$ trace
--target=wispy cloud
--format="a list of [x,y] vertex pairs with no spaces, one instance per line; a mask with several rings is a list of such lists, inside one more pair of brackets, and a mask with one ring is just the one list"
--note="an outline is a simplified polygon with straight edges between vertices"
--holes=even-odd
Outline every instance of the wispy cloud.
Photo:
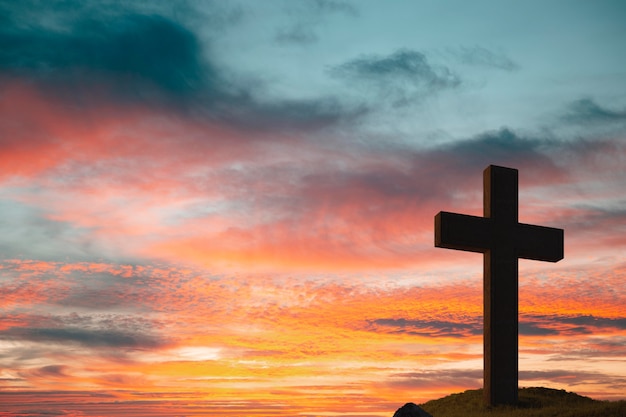
[[482,46],[476,45],[472,47],[463,46],[456,48],[450,48],[448,51],[454,56],[458,58],[461,63],[469,65],[498,69],[506,71],[514,71],[519,69],[520,65],[507,56],[504,52],[491,50]]
[[568,111],[563,117],[565,121],[578,124],[611,123],[622,122],[626,121],[626,110],[614,110],[600,105],[594,100],[590,98],[582,98],[569,104]]
[[392,103],[395,107],[407,105],[420,99],[443,90],[454,88],[460,85],[461,81],[458,75],[446,67],[431,64],[423,53],[408,49],[400,49],[387,56],[367,55],[353,59],[329,69],[330,74],[345,81],[349,85],[359,87],[367,91],[375,91],[377,96]]

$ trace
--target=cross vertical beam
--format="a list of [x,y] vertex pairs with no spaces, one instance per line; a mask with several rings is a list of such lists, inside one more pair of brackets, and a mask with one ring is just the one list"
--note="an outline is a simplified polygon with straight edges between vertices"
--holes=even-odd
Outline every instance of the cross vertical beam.
[[[514,405],[518,400],[518,261],[514,245],[493,245],[484,254],[483,304],[484,308],[484,401],[489,404],[505,403]],[[507,240],[518,222],[518,170],[489,167],[483,172],[483,211],[484,217],[492,219],[492,232],[498,241]]]
[[493,165],[486,168],[483,174],[484,218],[445,212],[441,212],[435,216],[435,246],[445,248],[484,253],[484,263],[483,299],[484,305],[484,400],[488,405],[515,404],[518,400],[518,258],[556,262],[563,258],[564,231],[560,229],[518,223],[518,170]]

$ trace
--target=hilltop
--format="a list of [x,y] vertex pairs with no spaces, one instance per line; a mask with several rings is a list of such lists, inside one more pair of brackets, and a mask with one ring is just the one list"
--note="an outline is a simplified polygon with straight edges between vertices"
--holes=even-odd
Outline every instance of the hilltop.
[[443,398],[426,402],[420,406],[434,417],[626,417],[626,401],[609,402],[596,400],[567,391],[537,387],[519,389],[519,405],[515,407],[509,406],[487,407],[482,404],[482,389],[470,390],[457,394],[453,394]]

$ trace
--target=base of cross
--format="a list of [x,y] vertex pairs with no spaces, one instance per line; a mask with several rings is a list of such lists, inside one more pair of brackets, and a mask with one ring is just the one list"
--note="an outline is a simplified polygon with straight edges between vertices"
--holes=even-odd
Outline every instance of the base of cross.
[[518,402],[518,258],[555,262],[563,258],[564,231],[561,229],[518,223],[518,170],[491,165],[483,172],[484,190],[484,217],[479,217],[446,212],[441,212],[435,216],[435,246],[445,248],[483,253],[484,263],[483,297],[484,303],[484,398],[487,405],[514,404]]
[[[483,400],[486,405],[494,406],[497,405],[517,405],[519,400],[518,395],[519,388],[513,386],[513,385],[510,381],[507,385],[506,381],[500,381],[500,383],[494,383],[494,381],[499,381],[498,375],[494,375],[489,385],[486,378],[483,391]],[[517,385],[518,381],[516,377],[514,384]]]

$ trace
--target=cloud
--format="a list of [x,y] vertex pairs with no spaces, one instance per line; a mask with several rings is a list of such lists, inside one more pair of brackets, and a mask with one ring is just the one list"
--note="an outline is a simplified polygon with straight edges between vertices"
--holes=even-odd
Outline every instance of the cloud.
[[[621,205],[605,206],[605,200],[623,199],[621,180],[605,181],[603,175],[622,173],[623,148],[618,141],[559,141],[506,127],[441,145],[410,137],[411,145],[362,134],[361,118],[376,110],[372,98],[397,106],[454,90],[464,83],[452,69],[435,65],[431,57],[411,49],[343,61],[332,83],[351,83],[367,97],[356,106],[338,92],[301,99],[272,98],[270,81],[258,82],[219,60],[233,51],[220,49],[218,32],[185,14],[179,15],[148,3],[92,2],[108,5],[57,16],[30,6],[30,20],[0,13],[0,41],[21,43],[22,58],[12,44],[0,50],[0,115],[0,165],[2,169],[0,252],[23,260],[2,262],[0,293],[5,312],[0,327],[3,363],[13,365],[3,376],[19,375],[19,370],[32,370],[35,381],[6,382],[12,390],[56,384],[67,376],[68,386],[114,387],[121,400],[135,400],[134,387],[145,391],[145,399],[187,397],[173,390],[221,393],[225,406],[251,392],[272,391],[268,407],[313,395],[314,415],[343,394],[360,399],[372,392],[395,399],[402,388],[440,386],[440,392],[480,385],[481,257],[436,250],[432,243],[433,216],[439,209],[479,214],[482,206],[481,171],[491,163],[519,168],[523,200],[541,220],[599,224],[604,234],[620,232]],[[525,358],[550,361],[561,353],[608,362],[623,358],[623,270],[593,267],[535,271],[521,280],[521,338]],[[491,51],[469,50],[473,64],[505,69],[512,64]],[[476,370],[405,372],[408,363],[452,368],[457,360]],[[343,18],[345,2],[298,3]],[[573,262],[584,262],[607,251],[599,246]],[[377,381],[396,383],[381,391],[369,391]],[[585,199],[591,183],[603,199]],[[104,261],[73,263],[67,257],[93,261],[97,254]],[[311,26],[311,36],[324,36],[319,26]],[[156,389],[164,380],[169,394]],[[55,3],[71,9],[77,2]],[[561,339],[576,338],[575,344],[561,343]],[[587,208],[572,203],[591,200]],[[118,265],[111,259],[130,259]]]
[[[0,210],[3,214],[0,224],[0,228],[3,232],[0,236],[0,252],[3,259],[18,258],[25,255],[42,260],[53,260],[62,257],[71,257],[77,259],[94,259],[102,254],[95,254],[97,245],[89,235],[89,230],[85,228],[80,228],[68,222],[56,221],[47,217],[45,212],[39,208],[18,202],[0,198]],[[63,241],[63,245],[58,244]]]
[[479,369],[455,369],[451,370],[443,370],[419,372],[411,372],[392,374],[387,382],[390,386],[404,387],[417,389],[422,388],[428,388],[447,387],[451,389],[458,387],[477,388],[482,385],[483,371]]
[[63,81],[63,88],[74,88],[89,83],[106,82],[106,88],[114,88],[117,96],[140,96],[150,97],[152,90],[161,91],[171,96],[184,96],[200,89],[205,93],[217,91],[218,80],[216,70],[202,60],[200,43],[195,34],[180,24],[163,16],[130,13],[113,17],[107,16],[81,17],[62,29],[51,28],[42,26],[24,27],[17,21],[11,26],[4,26],[0,31],[0,71],[17,76],[28,76],[52,84]]
[[35,417],[58,416],[66,416],[66,415],[70,416],[75,414],[65,411],[60,410],[60,411],[49,410],[43,409],[36,409],[31,408],[27,409],[20,409],[17,415],[27,417]]
[[[142,293],[145,298],[151,298],[150,290],[143,290],[144,284],[141,278],[130,279],[131,275],[126,275],[124,286],[111,284],[115,277],[103,275],[88,270],[97,265],[81,264],[58,264],[47,270],[39,269],[34,265],[17,263],[23,268],[14,270],[2,269],[3,276],[10,276],[14,285],[18,287],[30,287],[37,304],[51,306],[55,314],[40,315],[22,313],[30,308],[28,302],[16,307],[10,304],[5,319],[5,325],[0,328],[0,335],[3,339],[18,342],[33,342],[50,346],[72,344],[91,348],[156,349],[171,345],[172,341],[159,333],[163,323],[156,317],[145,318],[129,313],[128,307],[122,308],[122,312],[117,311],[118,307],[127,297],[126,293]],[[98,296],[85,295],[90,301],[90,307],[83,301],[84,306],[78,303],[70,304],[65,302],[67,297],[78,297],[86,292],[82,287],[87,283],[91,287],[118,288],[114,291],[100,291]],[[4,294],[7,286],[3,286],[1,289]],[[153,278],[158,283],[158,274]],[[101,265],[107,269],[111,266]],[[76,311],[84,311],[81,315]]]
[[574,315],[570,316],[556,315],[544,315],[546,316],[527,314],[523,314],[520,318],[520,334],[532,336],[555,335],[590,335],[608,330],[619,331],[626,330],[626,318],[619,318],[599,317],[592,315]]
[[450,53],[458,58],[460,62],[468,65],[494,68],[506,71],[513,71],[520,68],[519,64],[518,64],[512,60],[502,52],[498,51],[496,52],[481,46],[474,46],[472,47],[459,47],[455,49],[449,49]]
[[[18,118],[41,128],[33,133],[37,140],[11,141],[13,129],[7,127],[4,144],[5,174],[30,175],[30,187],[10,196],[26,203],[7,202],[6,247],[9,254],[32,248],[32,256],[46,256],[36,243],[58,240],[65,244],[52,246],[57,250],[72,249],[72,256],[90,260],[95,253],[105,253],[109,256],[166,256],[170,259],[227,259],[229,263],[284,264],[323,268],[342,263],[367,267],[404,266],[418,262],[418,254],[431,245],[432,216],[439,210],[481,209],[481,173],[488,164],[496,164],[520,169],[520,183],[533,189],[570,183],[573,170],[607,164],[605,159],[612,158],[617,168],[621,147],[613,142],[561,142],[543,137],[528,136],[506,127],[452,143],[422,149],[394,144],[339,143],[297,130],[310,123],[339,124],[332,101],[320,108],[318,100],[305,107],[270,104],[240,110],[253,116],[247,129],[262,125],[268,130],[249,136],[221,125],[153,112],[139,111],[99,115],[99,123],[83,125],[80,114],[66,114],[55,107],[48,108],[45,101],[9,90]],[[560,221],[566,225],[583,224],[591,219],[589,212],[561,210],[545,216],[563,215]],[[265,122],[294,120],[295,138],[280,134],[268,135],[278,124]],[[15,218],[8,209],[19,207],[22,218]],[[33,151],[46,157],[30,158]],[[306,112],[311,118],[297,119]],[[27,210],[29,206],[46,209]]]
[[283,26],[277,29],[274,39],[277,43],[285,45],[293,44],[296,45],[306,45],[314,43],[318,41],[319,37],[317,33],[317,28],[331,15],[341,14],[347,16],[354,17],[358,15],[358,10],[354,5],[346,1],[334,0],[314,0],[305,2],[289,2],[286,11],[293,22],[289,25]]
[[[609,153],[595,141],[581,147],[580,142],[564,143],[544,137],[531,137],[506,127],[452,143],[422,149],[394,144],[343,143],[314,133],[347,120],[348,113],[338,99],[260,101],[246,96],[223,98],[221,106],[226,109],[242,104],[232,116],[225,109],[217,122],[209,119],[210,110],[204,109],[206,118],[139,108],[106,112],[108,106],[89,113],[14,86],[0,98],[11,122],[1,126],[5,173],[36,176],[38,182],[19,197],[46,209],[38,214],[37,228],[67,244],[79,256],[98,252],[116,256],[108,247],[125,254],[162,255],[201,259],[227,258],[229,263],[284,263],[326,267],[341,261],[362,267],[406,264],[417,261],[415,254],[431,243],[418,235],[431,229],[433,212],[476,203],[472,198],[480,194],[480,176],[489,163],[519,168],[526,185],[566,183],[573,162],[596,155],[615,158],[616,152]],[[382,73],[382,77],[409,76],[410,67],[395,64],[403,55],[374,60],[360,69],[369,74]],[[27,247],[40,236],[26,228],[12,249]],[[199,207],[220,207],[227,200],[229,209],[195,214]],[[96,248],[91,237],[107,244]],[[473,191],[465,192],[470,183]]]
[[[0,83],[8,88],[20,82],[37,91],[50,106],[59,104],[84,118],[92,110],[110,110],[111,103],[134,113],[139,106],[180,117],[189,122],[215,121],[245,130],[263,129],[276,131],[284,128],[320,129],[361,112],[345,107],[333,96],[302,100],[294,99],[263,99],[265,84],[260,76],[251,77],[219,63],[212,51],[212,41],[217,35],[209,30],[201,34],[193,12],[195,6],[185,3],[175,13],[161,2],[152,7],[132,3],[123,7],[109,8],[105,5],[76,6],[76,10],[55,21],[54,7],[50,6],[38,11],[29,10],[27,16],[33,23],[27,26],[21,22],[26,12],[19,7],[7,7],[6,23],[0,31]],[[216,4],[210,3],[207,21],[218,26],[225,24],[219,20],[223,13]],[[332,6],[321,1],[322,10]]]
[[[303,133],[321,131],[328,127],[344,126],[352,122],[356,122],[359,118],[367,113],[366,107],[349,105],[334,96],[323,96],[318,98],[266,100],[261,97],[255,98],[247,98],[243,97],[225,100],[224,112],[220,115],[221,120],[251,135],[261,133],[259,130],[269,132],[278,132],[282,131]],[[258,91],[261,92],[261,87],[257,87]]]
[[544,327],[540,325],[533,323],[529,323],[525,321],[519,321],[519,334],[526,336],[538,336],[557,335],[561,333],[559,330]]
[[553,180],[562,179],[564,173],[556,164],[551,157],[550,152],[554,147],[558,148],[559,144],[543,138],[535,138],[523,136],[509,128],[504,127],[498,130],[488,131],[466,140],[458,141],[449,145],[444,145],[437,151],[433,152],[434,155],[444,157],[450,161],[454,160],[453,170],[467,172],[471,169],[475,170],[492,164],[522,169],[526,178],[535,179],[539,176],[548,176]]
[[553,383],[564,383],[570,386],[593,384],[598,384],[602,385],[607,384],[616,388],[626,386],[626,379],[617,377],[606,373],[596,372],[591,372],[578,369],[556,369],[552,370],[544,370],[540,371],[534,370],[520,370],[519,375],[520,382],[535,381],[549,381]]
[[[189,219],[188,226],[191,233],[182,238],[156,243],[149,251],[187,259],[202,259],[206,262],[225,260],[230,263],[244,262],[257,265],[294,266],[326,268],[340,264],[374,268],[394,264],[398,266],[417,261],[419,253],[431,245],[431,240],[423,235],[432,232],[432,217],[440,210],[463,209],[466,213],[468,206],[482,212],[482,170],[491,163],[520,169],[523,186],[545,187],[568,182],[568,168],[556,163],[553,155],[557,155],[562,145],[522,136],[509,129],[502,129],[452,144],[421,150],[406,147],[364,148],[360,150],[337,148],[329,159],[324,148],[294,146],[290,163],[277,162],[257,165],[253,169],[230,172],[224,183],[228,185],[230,202],[237,201],[242,212],[231,211],[229,216],[221,218]],[[264,212],[254,217],[254,221],[242,214],[250,207],[262,207]],[[203,237],[197,235],[192,230],[205,230]]]
[[66,372],[68,367],[64,365],[50,365],[39,368],[33,371],[32,374],[37,377],[50,378],[66,378],[70,376]]
[[42,343],[77,344],[83,346],[96,348],[101,347],[109,347],[125,349],[151,349],[160,347],[166,344],[164,341],[153,336],[143,334],[109,330],[92,330],[81,328],[18,328],[14,327],[0,332],[3,337],[12,340],[28,341]]
[[558,318],[557,320],[564,323],[577,325],[582,326],[600,328],[609,328],[621,330],[626,330],[626,317],[622,318],[616,318],[596,317],[592,315],[581,315],[581,316]]
[[[585,335],[591,335],[601,332],[626,330],[626,318],[613,318],[597,317],[590,315],[585,316],[537,315],[521,314],[519,321],[519,334],[524,336]],[[461,321],[427,320],[398,318],[388,319],[375,319],[370,321],[373,331],[380,332],[389,332],[395,334],[407,334],[434,337],[464,337],[482,335],[483,327],[480,317],[474,317],[471,322]]]
[[567,113],[562,117],[564,121],[583,125],[588,124],[613,123],[622,122],[626,122],[626,110],[612,110],[601,106],[592,99],[590,98],[582,98],[569,104]]
[[378,95],[391,102],[395,107],[407,105],[426,96],[445,90],[458,87],[461,83],[460,78],[445,66],[438,66],[430,64],[423,53],[408,49],[400,49],[387,56],[365,55],[330,68],[328,72],[332,76],[340,79],[351,85],[361,86],[366,90],[374,89]]
[[386,57],[382,57],[373,55],[357,58],[335,67],[329,71],[338,77],[361,79],[376,81],[381,80],[391,80],[398,79],[415,83],[425,83],[433,86],[448,87],[458,85],[458,81],[452,77],[450,72],[444,69],[438,72],[428,63],[425,55],[419,52],[405,49],[406,50],[399,50]]
[[482,325],[479,323],[466,323],[435,320],[409,320],[402,318],[397,319],[376,319],[371,323],[376,326],[376,331],[384,331],[388,328],[394,329],[390,333],[397,333],[418,335],[432,337],[459,337],[476,336],[482,334]]
[[[585,335],[591,335],[601,331],[614,330],[621,331],[626,330],[626,318],[614,318],[596,317],[591,315],[573,316],[548,315],[544,316],[524,314],[520,316],[519,333],[524,336]],[[373,331],[380,332],[387,332],[395,334],[406,334],[433,337],[464,337],[482,335],[483,327],[480,317],[475,317],[472,322],[460,321],[428,320],[398,318],[388,319],[375,319],[370,321]]]

